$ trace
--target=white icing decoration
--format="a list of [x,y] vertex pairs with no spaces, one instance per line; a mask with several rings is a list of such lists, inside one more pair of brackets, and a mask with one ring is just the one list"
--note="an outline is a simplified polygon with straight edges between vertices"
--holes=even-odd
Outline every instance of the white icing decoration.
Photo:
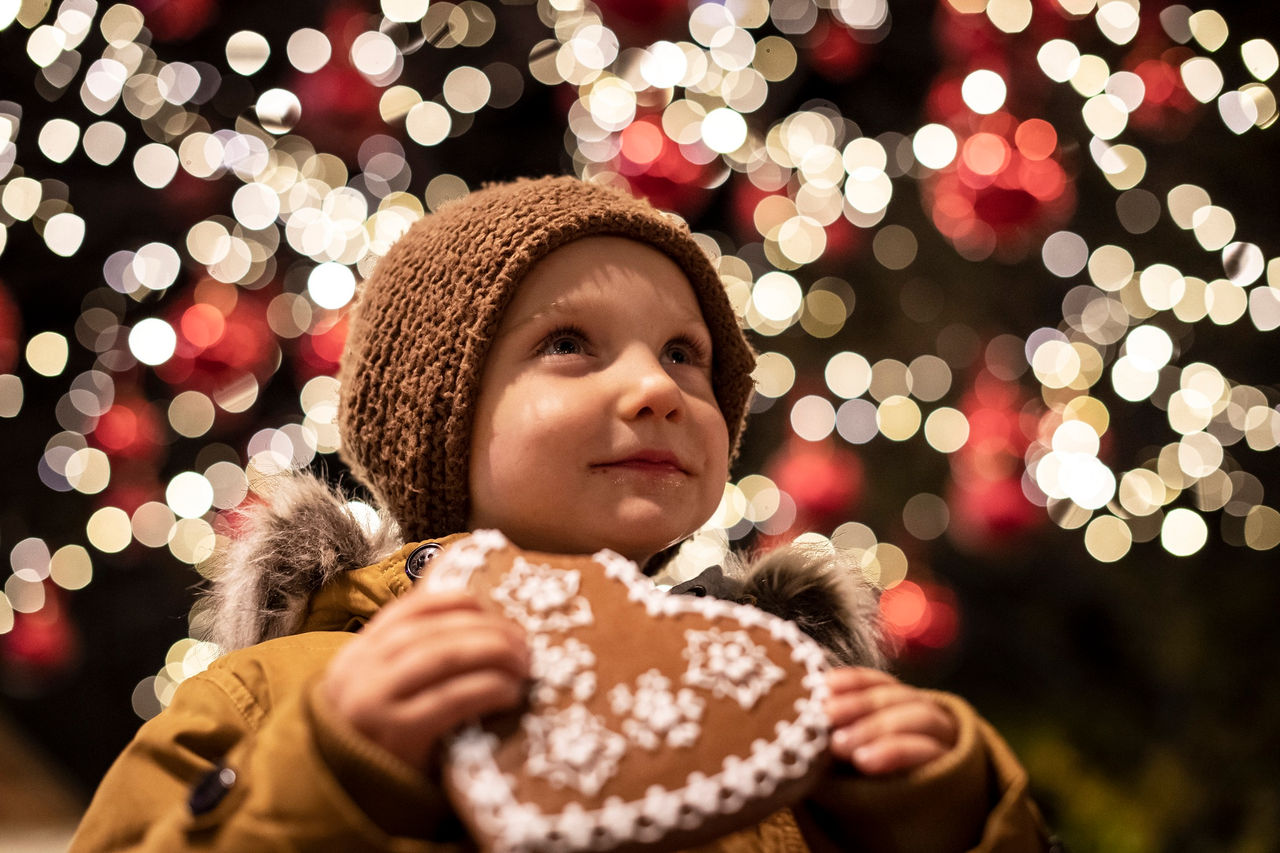
[[[581,820],[591,827],[596,839],[593,846],[601,849],[644,837],[655,838],[676,827],[692,825],[704,817],[737,811],[749,797],[763,797],[755,775],[799,778],[827,747],[828,720],[822,708],[823,696],[815,695],[799,701],[796,719],[778,722],[778,740],[764,748],[754,749],[748,758],[728,757],[719,773],[709,777],[696,772],[689,775],[685,787],[669,793],[655,785],[642,800],[628,802],[609,796],[601,809],[583,811]],[[450,777],[455,785],[468,792],[478,823],[493,840],[494,853],[516,853],[520,851],[569,851],[571,845],[551,843],[547,839],[562,825],[559,816],[541,814],[534,806],[518,802],[514,796],[514,780],[499,771],[494,756],[495,738],[472,726],[453,739],[450,749]],[[796,762],[784,763],[785,744],[794,746]],[[669,806],[669,795],[678,798],[680,805],[674,812]]]
[[429,572],[424,581],[428,589],[434,592],[454,591],[466,588],[472,574],[484,565],[489,552],[506,547],[508,543],[505,537],[497,530],[478,530],[468,537],[450,546],[440,555],[429,563]]
[[574,627],[592,624],[593,616],[589,601],[578,593],[581,577],[578,571],[556,569],[547,564],[535,564],[518,555],[501,584],[492,590],[491,597],[503,607],[506,614],[518,622],[530,633],[568,630]]
[[[496,762],[497,737],[472,724],[450,739],[448,771],[451,783],[466,794],[478,826],[492,841],[492,853],[564,853],[586,849],[606,849],[637,841],[655,841],[674,829],[695,827],[711,816],[736,812],[748,801],[766,796],[783,780],[802,777],[827,748],[829,722],[823,707],[829,692],[825,679],[826,657],[821,648],[792,625],[749,606],[690,596],[673,596],[655,587],[632,562],[608,550],[593,555],[607,576],[625,583],[630,599],[642,602],[647,611],[676,615],[687,612],[732,619],[744,626],[760,626],[794,648],[790,657],[805,668],[802,684],[810,693],[794,702],[795,717],[775,723],[774,740],[756,739],[747,756],[728,756],[719,771],[709,776],[694,771],[673,791],[652,785],[642,799],[630,801],[608,795],[601,806],[592,810],[572,803],[559,814],[545,814],[535,805],[515,800],[515,778],[501,771]],[[525,716],[530,745],[525,771],[533,772],[529,763],[600,793],[615,774],[628,743],[624,736],[609,730],[581,704],[574,704],[557,713]],[[490,546],[492,539],[476,544],[483,553],[502,545]],[[626,694],[633,709],[640,689]],[[558,732],[568,735],[562,741],[548,742]],[[534,647],[542,638],[529,628]],[[433,568],[457,547],[432,562]],[[560,717],[582,723],[564,725]],[[534,743],[541,757],[534,762]],[[582,659],[576,650],[566,656]],[[586,766],[586,776],[576,768]]]
[[582,702],[594,695],[596,687],[596,675],[593,669],[597,660],[589,646],[572,637],[566,639],[562,644],[553,646],[546,635],[534,635],[530,643],[531,657],[531,674],[535,681],[532,696],[536,703],[553,704],[561,691],[568,691],[576,701]]
[[554,788],[570,787],[589,796],[595,795],[616,772],[618,763],[626,750],[626,738],[606,728],[603,720],[589,711],[582,704],[573,704],[560,711],[546,714],[527,714],[522,722],[528,741],[529,750],[524,767],[530,775],[546,779]]
[[627,717],[622,724],[622,730],[634,743],[652,752],[664,744],[669,747],[691,747],[701,734],[700,721],[706,702],[686,687],[673,694],[670,681],[656,669],[652,669],[638,676],[635,692],[623,684],[618,684],[608,693],[613,714]]
[[743,709],[749,709],[785,675],[784,671],[770,660],[765,649],[754,642],[745,630],[723,631],[714,627],[704,631],[687,630],[684,656],[690,662],[682,680],[687,684],[708,689],[717,697],[732,697]]
[[649,820],[638,828],[636,835],[641,842],[655,842],[664,833],[664,827],[678,826],[683,802],[680,792],[670,792],[659,785],[652,785],[646,791],[643,801],[643,812]]
[[719,801],[722,788],[717,779],[707,777],[702,773],[695,771],[688,776],[685,792],[685,800],[693,809],[702,814],[715,814],[719,807]]

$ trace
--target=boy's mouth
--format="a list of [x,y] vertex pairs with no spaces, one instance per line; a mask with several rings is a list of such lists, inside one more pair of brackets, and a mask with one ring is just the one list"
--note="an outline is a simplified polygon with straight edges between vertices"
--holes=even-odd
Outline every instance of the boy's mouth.
[[677,473],[684,474],[688,473],[676,455],[668,451],[658,450],[646,450],[630,454],[617,459],[601,463],[595,463],[591,467],[601,469],[626,469],[644,472],[661,473]]

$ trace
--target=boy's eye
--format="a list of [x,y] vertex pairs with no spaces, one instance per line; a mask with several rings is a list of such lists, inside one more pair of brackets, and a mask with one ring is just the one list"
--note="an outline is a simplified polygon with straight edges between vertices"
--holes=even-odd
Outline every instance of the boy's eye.
[[674,364],[700,366],[707,362],[705,348],[696,341],[686,338],[680,338],[670,342],[667,346],[666,353],[667,358]]
[[585,337],[580,331],[573,329],[558,329],[545,338],[540,349],[543,354],[556,356],[580,354],[585,351]]

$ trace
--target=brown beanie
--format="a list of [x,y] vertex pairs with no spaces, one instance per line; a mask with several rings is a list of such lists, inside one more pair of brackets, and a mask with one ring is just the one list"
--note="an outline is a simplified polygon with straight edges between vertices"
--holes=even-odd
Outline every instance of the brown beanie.
[[740,329],[716,270],[683,223],[623,192],[570,177],[554,177],[487,186],[417,221],[391,248],[364,283],[352,313],[340,370],[341,396],[338,420],[344,462],[396,519],[409,541],[465,531],[469,512],[469,452],[473,413],[486,354],[517,285],[537,261],[568,242],[593,234],[629,237],[664,252],[682,269],[691,284],[713,340],[713,389],[729,430],[731,457],[736,453],[753,384],[754,355]]

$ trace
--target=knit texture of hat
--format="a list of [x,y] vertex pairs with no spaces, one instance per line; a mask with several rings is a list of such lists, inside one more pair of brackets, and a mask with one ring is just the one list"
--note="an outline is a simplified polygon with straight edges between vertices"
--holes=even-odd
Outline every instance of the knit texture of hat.
[[622,236],[647,244],[667,254],[687,275],[714,343],[712,377],[715,396],[729,429],[731,457],[736,453],[753,384],[754,354],[744,338],[715,267],[682,222],[621,191],[565,176],[487,186],[417,221],[388,251],[362,286],[352,314],[340,369],[341,395],[338,419],[342,444],[341,455],[354,474],[395,517],[409,541],[465,530],[469,513],[469,454],[473,415],[485,358],[516,287],[535,263],[560,246],[592,234]]

